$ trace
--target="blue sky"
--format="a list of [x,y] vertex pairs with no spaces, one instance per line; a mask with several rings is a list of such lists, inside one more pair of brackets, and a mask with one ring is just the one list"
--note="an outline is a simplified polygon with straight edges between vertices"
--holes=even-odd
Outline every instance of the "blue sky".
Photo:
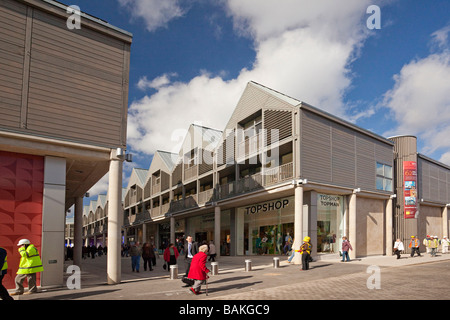
[[[299,0],[115,0],[73,0],[69,5],[78,5],[81,10],[132,33],[129,97],[128,148],[134,156],[132,164],[124,164],[124,184],[126,185],[133,166],[148,169],[154,152],[159,149],[176,152],[181,132],[194,122],[222,131],[248,80],[253,80],[353,122],[357,125],[384,136],[403,134],[417,135],[419,142],[419,152],[450,165],[450,49],[450,0],[400,0],[378,1],[356,0],[325,0],[321,1]],[[372,16],[365,11],[371,4],[380,6],[381,29],[368,30],[366,20]],[[106,193],[107,177],[91,191]],[[189,115],[173,119],[173,115],[187,110]]]

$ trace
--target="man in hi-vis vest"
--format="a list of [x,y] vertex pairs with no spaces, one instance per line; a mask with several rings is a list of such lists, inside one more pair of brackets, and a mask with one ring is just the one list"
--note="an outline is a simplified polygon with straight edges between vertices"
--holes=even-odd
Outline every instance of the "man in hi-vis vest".
[[[33,244],[32,245],[28,239],[21,239],[17,245],[20,246],[19,251],[21,258],[17,275],[15,279],[16,289],[11,295],[16,295],[36,293],[37,292],[36,279],[36,274],[43,271],[42,263],[38,251]],[[26,277],[28,281],[28,292],[24,293],[23,281],[25,280]]]
[[4,275],[6,275],[8,266],[7,261],[7,251],[3,248],[0,247],[0,298],[3,300],[14,300],[9,294],[7,290],[3,285],[2,280],[3,282]]

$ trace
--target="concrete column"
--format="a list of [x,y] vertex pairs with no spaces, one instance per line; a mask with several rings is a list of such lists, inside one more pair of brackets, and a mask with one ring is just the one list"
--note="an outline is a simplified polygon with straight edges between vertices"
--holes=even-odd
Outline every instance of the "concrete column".
[[170,242],[174,244],[175,244],[175,217],[171,216],[170,219]]
[[350,196],[349,205],[349,234],[348,239],[353,248],[354,249],[349,252],[350,259],[352,259],[356,258],[356,249],[357,245],[356,240],[356,212],[357,214],[356,207],[356,193],[352,193]]
[[122,194],[122,160],[116,157],[116,150],[111,150],[111,156],[109,174],[109,180],[108,193],[109,197],[108,202],[108,243],[107,266],[107,284],[117,284],[121,282],[121,227],[123,223],[123,214],[121,206]]
[[143,223],[142,226],[142,244],[148,242],[147,232],[147,228],[146,223]]
[[[294,250],[299,250],[301,245],[303,241],[303,186],[298,184],[295,188],[295,208],[294,215],[295,213],[294,220],[294,238],[295,238],[293,246]],[[301,254],[296,251],[293,260],[294,264],[301,264]]]
[[73,259],[73,264],[81,268],[82,258],[82,254],[83,240],[82,236],[83,218],[83,197],[76,197],[75,200],[74,226],[74,236]]
[[65,217],[66,213],[65,206],[66,176],[66,159],[48,156],[46,156],[44,163],[44,183],[42,213],[42,228],[41,257],[44,270],[41,274],[41,286],[57,286],[64,285],[64,261]]
[[393,202],[392,195],[386,203],[386,231],[385,229],[386,237],[386,255],[388,256],[392,256],[393,254],[393,206]]
[[215,257],[219,257],[220,255],[220,242],[221,222],[221,211],[219,206],[216,206],[215,209],[215,217],[214,221],[216,222],[214,224],[215,228],[214,239],[214,244],[216,248],[216,252],[217,256]]
[[448,206],[444,206],[442,216],[442,220],[443,232],[442,237],[446,236],[448,237],[450,236],[448,230]]

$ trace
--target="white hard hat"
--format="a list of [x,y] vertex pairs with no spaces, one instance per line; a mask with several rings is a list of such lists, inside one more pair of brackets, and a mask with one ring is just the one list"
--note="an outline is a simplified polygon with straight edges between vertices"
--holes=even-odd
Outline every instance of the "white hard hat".
[[26,244],[30,244],[30,241],[27,239],[22,239],[18,242],[18,246]]

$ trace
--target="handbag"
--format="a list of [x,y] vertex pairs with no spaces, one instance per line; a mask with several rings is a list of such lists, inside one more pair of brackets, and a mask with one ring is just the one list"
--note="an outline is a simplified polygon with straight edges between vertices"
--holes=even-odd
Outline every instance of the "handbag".
[[168,262],[164,263],[163,267],[165,271],[166,269],[166,263]]

